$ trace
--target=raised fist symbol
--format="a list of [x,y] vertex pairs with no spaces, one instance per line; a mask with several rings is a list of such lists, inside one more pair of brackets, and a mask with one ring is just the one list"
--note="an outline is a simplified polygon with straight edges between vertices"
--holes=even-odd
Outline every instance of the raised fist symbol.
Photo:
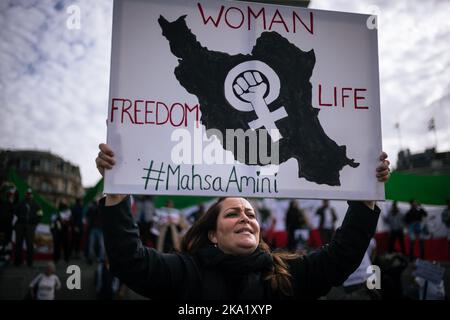
[[269,110],[268,104],[272,102],[278,97],[280,90],[280,81],[278,76],[273,69],[262,61],[253,60],[244,62],[234,67],[227,75],[224,86],[225,96],[230,105],[235,109],[246,112],[253,111],[257,114],[258,118],[248,123],[249,127],[253,129],[265,128],[268,132],[274,142],[277,142],[282,136],[275,124],[275,122],[288,116],[283,106],[281,106],[273,112]]
[[268,87],[261,75],[259,71],[248,71],[237,77],[233,86],[233,89],[239,98],[244,101],[252,103],[252,102],[259,101],[263,100],[267,92]]

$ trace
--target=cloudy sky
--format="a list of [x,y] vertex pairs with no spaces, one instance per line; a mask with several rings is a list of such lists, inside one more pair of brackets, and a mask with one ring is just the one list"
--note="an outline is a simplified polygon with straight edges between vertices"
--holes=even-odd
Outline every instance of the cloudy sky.
[[[45,150],[50,151],[79,166],[85,186],[93,185],[100,177],[94,165],[98,143],[106,140],[106,123],[109,76],[112,0],[53,1],[49,0],[0,0],[0,148]],[[450,1],[434,0],[407,0],[401,1],[377,0],[316,0],[311,3],[310,8],[363,13],[374,13],[378,15],[383,146],[394,162],[400,145],[396,122],[400,123],[401,145],[417,152],[435,145],[435,135],[427,129],[428,119],[435,118],[439,151],[450,151],[450,77],[448,72],[450,65],[450,21],[447,16],[450,11]],[[76,28],[75,12],[73,4],[80,14],[80,29]]]

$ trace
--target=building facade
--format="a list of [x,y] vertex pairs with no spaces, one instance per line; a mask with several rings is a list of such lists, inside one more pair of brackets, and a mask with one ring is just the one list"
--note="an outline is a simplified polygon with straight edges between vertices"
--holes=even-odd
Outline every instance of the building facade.
[[398,153],[397,164],[397,171],[401,172],[419,174],[427,175],[446,174],[450,174],[450,152],[436,152],[434,148],[429,149],[421,153],[412,154],[409,149],[402,150]]
[[82,197],[84,190],[82,185],[79,167],[49,152],[30,150],[0,150],[0,186],[8,182],[8,172],[13,168],[21,178],[36,192],[41,195],[56,206],[61,202],[68,204],[73,203],[77,197]]

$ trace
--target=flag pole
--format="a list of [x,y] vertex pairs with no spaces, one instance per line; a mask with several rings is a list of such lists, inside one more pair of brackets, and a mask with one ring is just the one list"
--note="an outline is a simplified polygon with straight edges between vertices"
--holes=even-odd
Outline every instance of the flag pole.
[[402,144],[401,134],[399,122],[397,122],[396,124],[395,122],[395,127],[397,130],[398,137],[400,149],[400,151],[403,149]]
[[438,148],[438,144],[437,135],[436,128],[434,127],[433,131],[434,129],[435,141],[435,147],[437,153]]
[[428,128],[431,132],[431,130],[434,131],[435,141],[435,149],[437,152],[438,145],[437,136],[436,127],[435,123],[434,118],[429,119]]

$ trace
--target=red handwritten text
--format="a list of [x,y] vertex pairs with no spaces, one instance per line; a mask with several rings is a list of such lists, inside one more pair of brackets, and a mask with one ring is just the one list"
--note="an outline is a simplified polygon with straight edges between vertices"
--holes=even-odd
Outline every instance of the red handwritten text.
[[197,125],[200,118],[199,110],[199,106],[197,105],[191,107],[186,103],[179,103],[179,102],[168,104],[160,101],[140,100],[134,100],[119,98],[113,98],[112,100],[109,121],[112,123],[117,122],[138,125],[170,125],[174,127],[178,127],[182,126],[187,127],[189,121],[196,121]]

